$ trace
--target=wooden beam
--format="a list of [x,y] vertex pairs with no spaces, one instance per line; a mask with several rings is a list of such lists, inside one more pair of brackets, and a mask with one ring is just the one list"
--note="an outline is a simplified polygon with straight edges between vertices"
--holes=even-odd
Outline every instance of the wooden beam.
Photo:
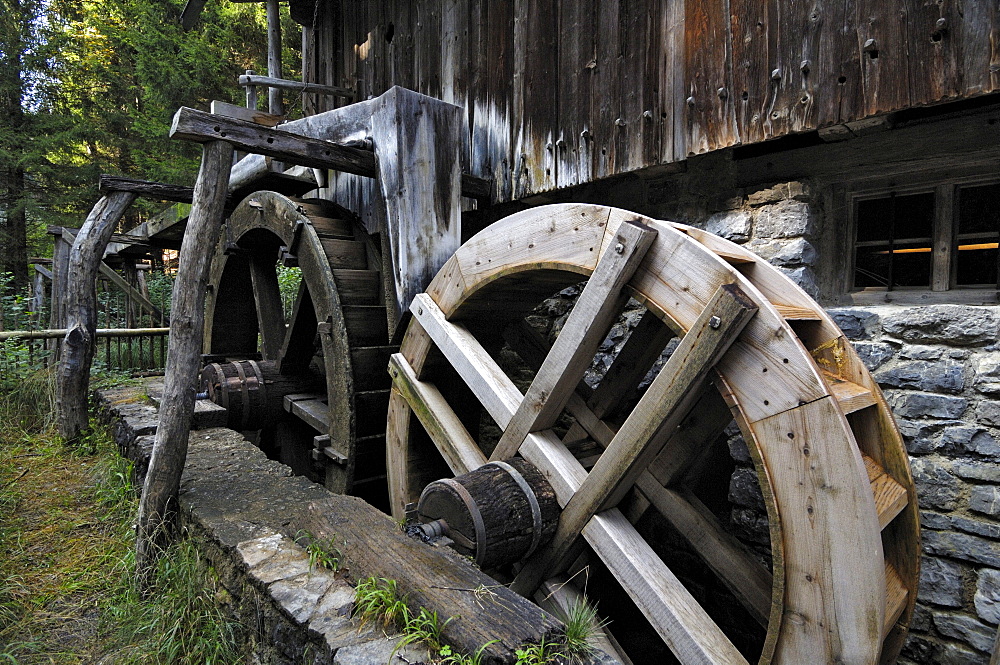
[[108,194],[114,192],[130,192],[147,199],[178,202],[191,204],[194,189],[190,187],[127,178],[105,174],[101,174],[99,182],[99,189],[102,194]]
[[[746,660],[617,508],[612,508],[593,518],[582,531],[584,537],[672,650],[683,662],[708,665],[729,664],[745,664]],[[501,428],[507,424],[523,398],[514,384],[465,327],[447,321],[435,302],[424,293],[414,300],[411,310],[415,318]],[[551,430],[528,434],[519,452],[544,473],[556,492],[560,505],[565,506],[587,477],[587,473]]]
[[395,354],[390,358],[389,371],[396,389],[401,394],[415,414],[455,475],[461,475],[480,467],[488,461],[457,415],[435,385],[429,382],[419,381],[409,364],[401,354]]
[[195,187],[194,201],[179,257],[178,273],[173,290],[173,303],[168,352],[168,363],[159,415],[159,424],[139,508],[136,545],[137,584],[144,592],[150,588],[155,564],[172,517],[187,452],[188,438],[194,406],[195,391],[192,384],[200,367],[207,277],[212,253],[205,249],[217,246],[221,230],[233,152],[232,144],[215,140],[204,145],[202,161]]
[[261,337],[261,351],[264,360],[276,360],[280,358],[280,351],[285,339],[286,333],[280,289],[275,268],[275,256],[266,257],[254,252],[250,257],[249,263],[252,286],[257,311],[258,327]]
[[53,280],[53,273],[49,270],[43,266],[35,263],[35,271],[49,280]]
[[65,441],[74,442],[89,430],[89,414],[88,407],[90,368],[96,347],[97,309],[96,281],[99,265],[103,265],[102,257],[115,226],[136,198],[135,193],[118,192],[102,197],[94,207],[75,238],[65,229],[62,237],[73,242],[67,262],[67,276],[72,276],[65,285],[65,320],[68,331],[63,340],[56,378],[57,409],[59,417],[59,434]]
[[285,116],[281,115],[277,115],[262,111],[253,108],[240,106],[216,100],[212,100],[210,107],[210,112],[215,115],[219,115],[231,118],[239,119],[268,127],[275,127],[285,120]]
[[188,0],[182,11],[180,22],[183,30],[187,31],[193,28],[197,23],[206,2],[206,0]]
[[617,505],[641,473],[656,456],[692,406],[711,370],[757,311],[757,305],[736,285],[723,285],[718,290],[615,436],[606,450],[561,514],[556,534],[547,547],[537,552],[520,571],[511,588],[520,593],[531,593],[568,551],[573,542],[593,516]]
[[[273,157],[286,162],[315,168],[330,169],[367,177],[375,177],[377,167],[374,152],[339,143],[311,138],[298,134],[262,126],[242,120],[220,116],[182,106],[174,116],[170,134],[171,138],[203,142],[225,140],[241,151]],[[488,198],[492,188],[491,181],[464,172],[461,176],[462,195],[475,198]]]
[[609,327],[620,312],[628,295],[623,295],[622,288],[631,278],[656,236],[656,231],[639,223],[627,220],[620,224],[614,243],[609,244],[573,308],[564,326],[527,391],[524,399],[505,430],[490,459],[503,460],[514,455],[527,433],[552,427],[592,360]]
[[353,100],[356,96],[356,92],[352,89],[335,86],[331,86],[283,79],[271,76],[263,76],[250,74],[240,75],[238,81],[240,86],[265,86],[302,93],[302,92],[341,97]]

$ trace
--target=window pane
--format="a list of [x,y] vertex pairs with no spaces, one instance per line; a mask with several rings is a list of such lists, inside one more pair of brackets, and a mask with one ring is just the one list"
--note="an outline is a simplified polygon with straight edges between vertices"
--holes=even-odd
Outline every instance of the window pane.
[[[895,238],[899,240],[910,238],[930,238],[932,235],[934,215],[934,194],[930,192],[913,195],[895,196]],[[860,242],[882,240],[888,241],[892,232],[893,202],[891,197],[858,201],[857,226],[856,240]]]
[[891,255],[888,244],[858,247],[856,251],[855,264],[855,288],[886,287],[889,282],[890,256],[892,264],[892,286],[907,287],[930,287],[932,253],[928,242],[909,242],[907,243],[894,243]]
[[932,244],[934,217],[934,194],[930,192],[917,194],[883,198],[858,201],[856,220],[855,270],[854,288],[888,287],[891,275],[892,286],[909,287],[929,287],[931,282]]
[[957,285],[995,284],[997,280],[997,241],[1000,236],[1000,184],[960,188],[958,194]]

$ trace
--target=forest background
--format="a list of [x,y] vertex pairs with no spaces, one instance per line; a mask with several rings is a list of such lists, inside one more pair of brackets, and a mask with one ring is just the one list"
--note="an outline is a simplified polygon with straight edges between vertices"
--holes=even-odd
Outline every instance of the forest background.
[[[8,296],[28,289],[28,256],[50,256],[51,242],[44,233],[47,225],[79,227],[97,198],[98,176],[103,173],[191,186],[201,157],[198,145],[168,139],[171,117],[181,105],[207,110],[212,99],[244,104],[244,91],[237,86],[237,77],[248,69],[266,73],[266,22],[264,4],[209,0],[193,28],[184,31],[180,19],[186,0],[0,0],[0,277],[0,286]],[[285,14],[282,24],[284,77],[298,79],[299,27]],[[130,210],[120,230],[131,228],[164,206],[140,201]],[[294,114],[299,100],[291,99],[289,114]]]

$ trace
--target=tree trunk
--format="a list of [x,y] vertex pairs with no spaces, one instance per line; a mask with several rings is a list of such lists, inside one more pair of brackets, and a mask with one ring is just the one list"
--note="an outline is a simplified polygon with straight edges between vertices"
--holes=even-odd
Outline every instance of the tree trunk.
[[233,152],[230,143],[218,141],[205,144],[192,207],[180,252],[177,277],[174,285],[167,361],[158,428],[140,503],[136,542],[137,586],[143,593],[149,590],[152,571],[171,522],[187,452],[188,438],[194,406],[202,347],[205,299],[209,269],[213,251],[219,240]]
[[75,441],[88,430],[88,414],[87,403],[90,369],[96,347],[97,311],[96,285],[98,269],[106,247],[118,221],[137,196],[131,193],[115,192],[101,198],[86,219],[69,252],[68,273],[73,278],[67,280],[65,293],[67,334],[64,338],[57,373],[57,409],[59,416],[59,434],[66,441]]
[[0,246],[4,247],[4,251],[0,256],[0,272],[10,272],[13,278],[8,287],[7,294],[22,293],[28,288],[27,257],[27,225],[25,199],[26,179],[21,157],[26,149],[26,141],[23,135],[24,119],[22,100],[24,94],[22,57],[27,47],[26,37],[30,29],[27,13],[19,0],[9,0],[7,4],[15,19],[9,23],[5,22],[6,29],[10,31],[4,38],[5,57],[0,59],[0,126],[7,128],[8,137],[0,147],[0,151],[7,154],[2,158],[0,205],[3,220],[0,224]]

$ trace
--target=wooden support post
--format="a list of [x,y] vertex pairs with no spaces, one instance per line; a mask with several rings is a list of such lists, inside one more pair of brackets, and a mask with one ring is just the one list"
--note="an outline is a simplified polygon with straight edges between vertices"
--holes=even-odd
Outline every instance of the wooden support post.
[[65,441],[75,441],[88,430],[88,412],[87,405],[90,369],[96,347],[97,311],[96,280],[105,249],[117,223],[136,197],[134,193],[116,192],[102,197],[94,207],[76,237],[68,254],[67,266],[68,274],[73,276],[65,284],[66,324],[67,332],[62,343],[62,351],[57,372],[57,408],[59,419],[59,434]]
[[202,161],[194,193],[194,201],[179,256],[178,275],[174,285],[170,335],[159,423],[139,509],[136,546],[137,584],[142,591],[148,590],[152,572],[165,528],[169,525],[186,457],[191,418],[193,413],[202,346],[205,299],[211,252],[205,249],[215,247],[219,239],[233,154],[233,146],[221,140],[204,145]]
[[548,547],[540,551],[523,567],[510,588],[521,594],[530,594],[541,584],[550,568],[558,563],[587,524],[596,514],[615,507],[650,462],[655,458],[695,401],[708,374],[757,311],[757,306],[736,285],[723,285],[686,335],[596,464],[564,509],[556,535]]
[[[258,105],[256,84],[248,81],[245,85],[246,99],[246,105],[248,109],[257,110]],[[245,74],[247,77],[251,77],[255,74],[255,70],[246,70]]]
[[387,298],[391,336],[415,296],[420,293],[461,244],[461,210],[462,178],[461,151],[464,144],[464,116],[461,108],[399,87],[395,87],[378,98],[372,117],[372,136],[376,149],[378,171],[377,180],[386,211],[386,230],[388,251],[383,251],[383,278],[392,297]]
[[38,326],[41,319],[41,313],[44,307],[45,295],[45,275],[37,264],[33,273],[31,301],[31,318],[33,325]]
[[[279,80],[282,76],[281,51],[281,31],[279,7],[279,0],[266,0],[266,12],[268,39],[268,76]],[[281,89],[276,87],[268,87],[269,113],[280,116],[284,114]]]
[[[62,228],[54,235],[50,313],[50,329],[65,328],[65,313],[66,285],[68,280],[69,270],[68,263],[71,244],[64,238]],[[53,341],[49,347],[58,359],[60,345]]]

